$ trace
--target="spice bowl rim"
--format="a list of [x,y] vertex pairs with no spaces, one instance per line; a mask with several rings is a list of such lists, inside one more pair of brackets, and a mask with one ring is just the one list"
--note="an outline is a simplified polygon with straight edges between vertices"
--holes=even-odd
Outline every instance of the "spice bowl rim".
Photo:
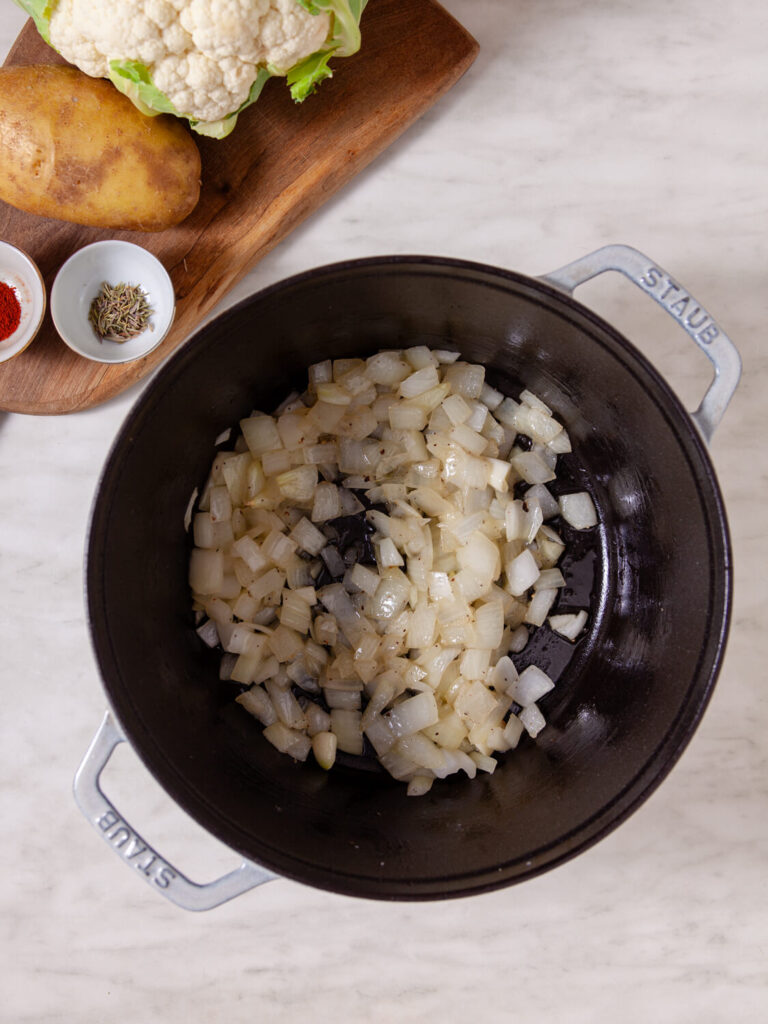
[[6,281],[6,268],[12,268],[18,281],[22,282],[30,295],[22,295],[20,301],[22,316],[18,327],[8,338],[0,342],[0,363],[7,361],[24,351],[36,337],[42,324],[47,306],[47,297],[45,283],[39,268],[33,258],[22,248],[4,240],[0,240],[0,280]]
[[[160,345],[167,335],[175,316],[175,291],[169,274],[162,262],[146,248],[135,243],[117,239],[107,239],[84,246],[74,252],[60,267],[53,284],[50,301],[52,319],[57,332],[66,345],[79,355],[96,362],[111,364],[127,363],[144,357]],[[137,336],[123,343],[99,341],[88,319],[88,309],[102,282],[109,279],[110,274],[133,284],[141,284],[147,291],[153,311],[150,326]]]

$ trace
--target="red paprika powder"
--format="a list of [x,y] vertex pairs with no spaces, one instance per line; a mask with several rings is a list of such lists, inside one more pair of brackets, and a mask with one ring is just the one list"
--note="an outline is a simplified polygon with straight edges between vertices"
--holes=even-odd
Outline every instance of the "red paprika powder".
[[4,341],[12,335],[19,325],[21,317],[21,307],[15,289],[11,286],[4,282],[0,282],[0,341]]

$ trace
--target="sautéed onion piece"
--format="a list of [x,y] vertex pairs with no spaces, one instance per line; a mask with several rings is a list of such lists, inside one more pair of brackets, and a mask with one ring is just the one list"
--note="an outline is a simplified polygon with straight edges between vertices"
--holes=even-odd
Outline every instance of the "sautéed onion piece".
[[535,738],[546,723],[537,702],[555,686],[547,674],[533,664],[519,674],[509,654],[523,651],[531,631],[545,624],[574,643],[587,625],[587,612],[550,614],[565,580],[557,565],[566,545],[547,520],[559,515],[575,529],[590,529],[598,520],[588,493],[554,496],[548,486],[555,479],[558,455],[572,451],[568,435],[546,404],[526,389],[514,400],[486,384],[484,367],[462,362],[456,353],[419,346],[358,359],[327,360],[309,367],[307,391],[289,395],[273,416],[255,411],[243,421],[231,449],[217,453],[191,521],[194,544],[188,571],[199,635],[204,644],[224,649],[219,676],[244,686],[236,701],[262,723],[266,740],[298,761],[312,755],[321,767],[330,770],[339,751],[356,756],[371,748],[385,769],[414,795],[426,794],[435,779],[496,769],[494,754],[515,748],[524,732]]

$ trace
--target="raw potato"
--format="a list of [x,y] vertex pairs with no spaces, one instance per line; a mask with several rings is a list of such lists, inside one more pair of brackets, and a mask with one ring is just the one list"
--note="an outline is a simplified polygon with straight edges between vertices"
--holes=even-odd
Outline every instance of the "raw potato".
[[159,231],[181,222],[195,207],[199,199],[201,163],[198,148],[183,126],[170,116],[146,117],[108,81],[90,77],[71,67],[42,65],[0,69],[0,199],[26,212],[101,228]]

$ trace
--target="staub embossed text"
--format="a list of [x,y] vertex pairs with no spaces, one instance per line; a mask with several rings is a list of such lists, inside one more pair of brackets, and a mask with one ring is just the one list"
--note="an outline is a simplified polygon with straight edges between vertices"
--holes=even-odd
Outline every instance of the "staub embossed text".
[[713,319],[698,303],[660,269],[651,265],[639,280],[640,285],[655,296],[661,305],[680,321],[697,341],[703,345],[709,345],[720,335],[720,331]]
[[160,888],[167,889],[177,874],[163,859],[144,843],[141,839],[119,816],[113,809],[109,808],[96,819],[96,823],[107,841],[121,856]]

